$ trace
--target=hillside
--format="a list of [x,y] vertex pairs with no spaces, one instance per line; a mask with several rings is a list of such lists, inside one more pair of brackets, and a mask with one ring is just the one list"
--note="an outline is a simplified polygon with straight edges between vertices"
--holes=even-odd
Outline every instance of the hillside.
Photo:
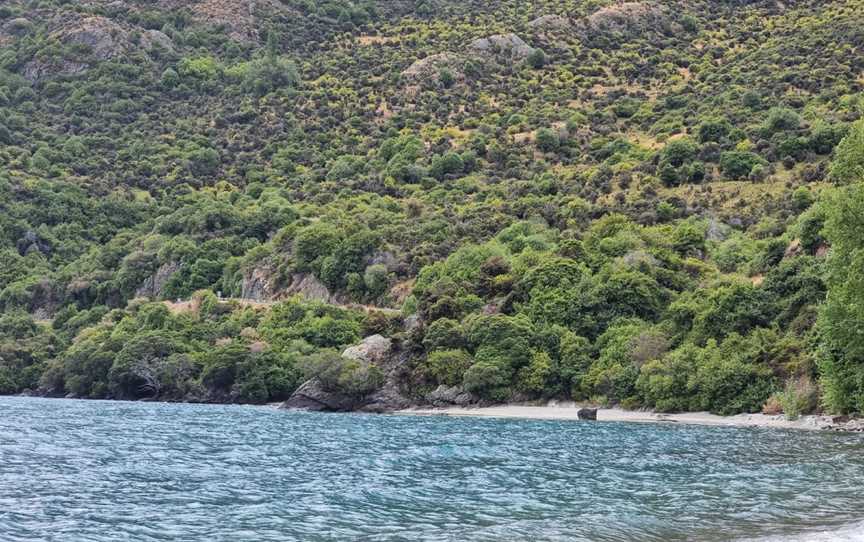
[[560,398],[671,411],[864,412],[864,300],[856,284],[864,255],[864,120],[864,5],[861,0],[799,1],[403,0],[81,0],[7,0],[0,13],[0,392],[120,398],[239,402],[278,402],[300,392],[342,408],[387,409],[389,405],[491,402]]

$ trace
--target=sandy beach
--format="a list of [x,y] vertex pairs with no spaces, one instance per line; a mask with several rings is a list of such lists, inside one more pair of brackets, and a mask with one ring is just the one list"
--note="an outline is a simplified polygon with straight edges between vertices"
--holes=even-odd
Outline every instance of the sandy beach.
[[[825,430],[837,426],[830,416],[803,416],[796,420],[787,420],[783,415],[743,414],[731,416],[720,416],[705,412],[666,414],[647,411],[631,411],[618,408],[599,408],[597,414],[597,422],[669,423],[694,424],[700,425],[815,430]],[[577,413],[580,407],[573,404],[553,404],[545,406],[503,405],[490,407],[468,408],[458,407],[402,410],[396,413],[403,415],[432,415],[453,416],[563,420],[578,420]]]

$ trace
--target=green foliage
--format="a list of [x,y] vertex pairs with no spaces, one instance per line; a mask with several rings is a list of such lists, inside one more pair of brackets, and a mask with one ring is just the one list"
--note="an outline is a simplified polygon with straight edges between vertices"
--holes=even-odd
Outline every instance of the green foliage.
[[760,156],[752,152],[746,151],[729,151],[722,154],[720,160],[720,168],[724,175],[733,180],[747,179],[756,167],[763,167],[766,163]]
[[832,182],[839,185],[847,185],[852,183],[864,181],[864,119],[853,124],[848,134],[844,137],[835,150],[835,156],[831,164],[829,176]]
[[424,364],[424,372],[437,383],[449,386],[455,386],[461,384],[465,373],[472,365],[473,361],[470,355],[463,350],[436,350],[429,354]]
[[[584,20],[605,2],[545,2],[526,11],[520,2],[286,2],[288,10],[240,10],[222,24],[159,4],[127,10],[69,2],[8,0],[0,11],[0,329],[0,393],[40,388],[44,393],[175,400],[262,402],[283,398],[300,383],[304,360],[331,356],[317,365],[333,387],[360,395],[381,381],[376,368],[331,355],[372,332],[404,340],[406,390],[418,398],[433,383],[462,384],[487,400],[570,397],[662,409],[753,410],[784,381],[818,379],[828,411],[864,411],[864,355],[854,331],[861,328],[859,194],[853,186],[863,178],[860,64],[849,44],[861,43],[861,13],[840,1],[790,3],[781,11],[771,2],[668,4],[679,27],[567,32],[525,24],[542,12]],[[120,30],[98,51],[69,42],[67,30],[86,17],[108,17]],[[533,50],[469,53],[465,45],[476,38],[516,31]],[[849,190],[831,196],[826,181]],[[330,304],[285,298],[296,293]],[[184,301],[166,305],[137,299]]]
[[824,402],[830,410],[843,413],[864,411],[864,340],[859,332],[864,322],[864,277],[860,271],[864,262],[864,238],[861,234],[864,229],[864,183],[859,183],[837,190],[826,203],[825,235],[832,246],[826,279],[828,289],[827,298],[820,311],[819,318],[819,327],[823,341],[823,350],[820,357],[821,384],[825,391]]

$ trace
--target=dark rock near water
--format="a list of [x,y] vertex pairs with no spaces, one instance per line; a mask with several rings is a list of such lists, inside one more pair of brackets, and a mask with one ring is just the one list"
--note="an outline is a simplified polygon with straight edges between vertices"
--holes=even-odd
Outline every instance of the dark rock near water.
[[318,378],[313,378],[302,384],[280,408],[295,409],[317,412],[321,411],[342,412],[356,410],[361,405],[357,398],[325,389],[321,382]]
[[577,418],[580,420],[588,420],[597,421],[597,408],[580,408],[577,413]]
[[434,407],[461,406],[467,406],[477,401],[476,397],[469,393],[459,386],[450,387],[442,385],[426,395],[425,400]]

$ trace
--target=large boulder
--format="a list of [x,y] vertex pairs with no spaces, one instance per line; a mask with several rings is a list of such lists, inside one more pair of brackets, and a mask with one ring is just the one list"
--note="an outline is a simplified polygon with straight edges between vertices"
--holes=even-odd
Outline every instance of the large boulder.
[[597,414],[598,408],[580,408],[577,412],[577,419],[581,420],[585,420],[596,421],[597,419]]
[[291,397],[282,404],[280,408],[310,411],[339,412],[352,411],[359,407],[359,400],[355,397],[325,389],[319,378],[313,378],[304,383],[293,393]]
[[376,334],[363,339],[359,344],[348,348],[342,353],[343,357],[354,360],[379,365],[387,361],[387,358],[391,352],[393,347],[393,341],[380,335]]
[[449,387],[441,384],[438,388],[426,395],[425,401],[434,407],[463,406],[463,407],[477,402],[477,398],[470,393],[465,391],[461,386],[455,386]]

